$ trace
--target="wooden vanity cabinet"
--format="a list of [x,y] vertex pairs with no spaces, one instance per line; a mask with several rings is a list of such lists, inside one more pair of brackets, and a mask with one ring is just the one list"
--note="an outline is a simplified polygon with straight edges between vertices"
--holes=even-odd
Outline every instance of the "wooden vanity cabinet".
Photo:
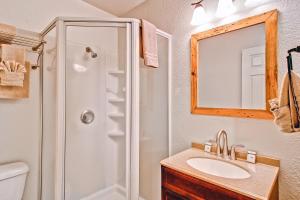
[[162,169],[162,200],[255,200],[250,198],[229,190],[223,188],[204,181],[182,173],[163,166],[162,165],[161,171]]

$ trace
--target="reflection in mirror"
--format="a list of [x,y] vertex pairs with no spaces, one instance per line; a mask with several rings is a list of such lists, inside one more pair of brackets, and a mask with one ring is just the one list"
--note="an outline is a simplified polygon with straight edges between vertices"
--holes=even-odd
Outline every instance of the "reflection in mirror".
[[266,86],[265,45],[266,40],[265,33],[265,23],[259,24],[233,31],[199,40],[198,43],[198,99],[198,107],[215,108],[255,109],[266,110]]

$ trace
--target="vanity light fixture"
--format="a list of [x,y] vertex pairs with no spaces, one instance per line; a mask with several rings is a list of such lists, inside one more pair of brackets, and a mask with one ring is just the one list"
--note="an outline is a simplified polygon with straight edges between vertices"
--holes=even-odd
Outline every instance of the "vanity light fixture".
[[219,0],[216,16],[219,18],[225,17],[230,15],[234,13],[235,11],[236,13],[236,8],[233,4],[233,0]]
[[195,3],[190,4],[193,6],[194,6],[194,11],[193,16],[191,21],[191,25],[200,25],[205,23],[208,22],[208,17],[202,4],[203,0],[201,0]]

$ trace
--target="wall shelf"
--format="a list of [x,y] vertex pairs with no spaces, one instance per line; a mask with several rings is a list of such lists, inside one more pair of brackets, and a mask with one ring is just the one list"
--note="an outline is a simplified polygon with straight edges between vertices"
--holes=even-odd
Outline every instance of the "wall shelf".
[[109,69],[108,74],[113,75],[121,75],[125,74],[125,71],[121,70],[110,70]]
[[125,102],[125,99],[123,98],[109,98],[108,101],[112,103],[120,103]]
[[112,118],[123,118],[125,116],[124,113],[109,113],[108,116]]
[[124,132],[119,130],[114,130],[116,131],[112,131],[108,132],[108,136],[113,137],[120,137],[125,136],[125,133]]
[[107,136],[112,138],[111,139],[120,137],[120,138],[125,136],[125,130],[120,129],[119,123],[123,124],[123,121],[127,121],[125,119],[125,113],[123,113],[124,108],[126,100],[126,99],[123,93],[126,92],[126,87],[125,89],[124,84],[127,82],[123,80],[126,78],[125,70],[123,69],[116,68],[112,68],[107,70],[107,79],[108,85],[111,85],[112,87],[111,89],[107,88],[107,91],[112,94],[107,98],[107,101],[108,110],[107,116],[112,120],[108,120],[111,126],[108,126],[107,132]]

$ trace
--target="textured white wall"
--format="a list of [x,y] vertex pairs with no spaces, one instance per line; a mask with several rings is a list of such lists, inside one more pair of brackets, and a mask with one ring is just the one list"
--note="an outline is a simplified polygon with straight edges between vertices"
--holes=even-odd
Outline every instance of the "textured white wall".
[[[193,10],[190,5],[193,1],[173,0],[149,0],[125,15],[129,17],[144,18],[156,24],[159,28],[168,32],[173,35],[173,124],[173,134],[172,145],[174,153],[181,151],[189,147],[192,141],[199,142],[204,142],[209,139],[214,138],[217,131],[222,128],[228,130],[230,143],[240,143],[244,144],[249,148],[256,150],[260,153],[275,156],[281,159],[280,184],[280,196],[282,200],[300,199],[300,134],[284,134],[278,131],[276,126],[271,121],[248,119],[244,119],[195,115],[191,115],[190,110],[190,46],[189,42],[191,34],[226,22],[258,13],[273,8],[278,8],[280,12],[279,23],[279,52],[278,56],[279,66],[279,79],[281,80],[283,74],[286,70],[286,51],[290,48],[300,45],[300,0],[291,0],[271,1],[273,2],[256,9],[248,10],[242,6],[243,0],[236,0],[239,9],[244,11],[223,21],[201,27],[191,27],[190,22]],[[204,3],[209,13],[214,13],[217,5],[217,0],[211,0]],[[294,62],[296,70],[300,70],[300,54]]]
[[[30,95],[29,99],[15,101],[11,100],[0,100],[0,124],[1,128],[0,135],[0,163],[11,162],[17,160],[25,161],[30,166],[30,173],[27,182],[24,200],[34,200],[38,199],[39,167],[40,138],[41,134],[40,127],[40,79],[39,70],[31,72],[30,89]],[[1,4],[1,8],[4,12],[0,16],[0,23],[5,23],[14,25],[20,28],[39,32],[44,28],[57,16],[80,16],[109,17],[110,15],[79,0],[28,0],[24,1],[14,0],[0,0]],[[31,61],[35,64],[35,55],[31,55]]]

